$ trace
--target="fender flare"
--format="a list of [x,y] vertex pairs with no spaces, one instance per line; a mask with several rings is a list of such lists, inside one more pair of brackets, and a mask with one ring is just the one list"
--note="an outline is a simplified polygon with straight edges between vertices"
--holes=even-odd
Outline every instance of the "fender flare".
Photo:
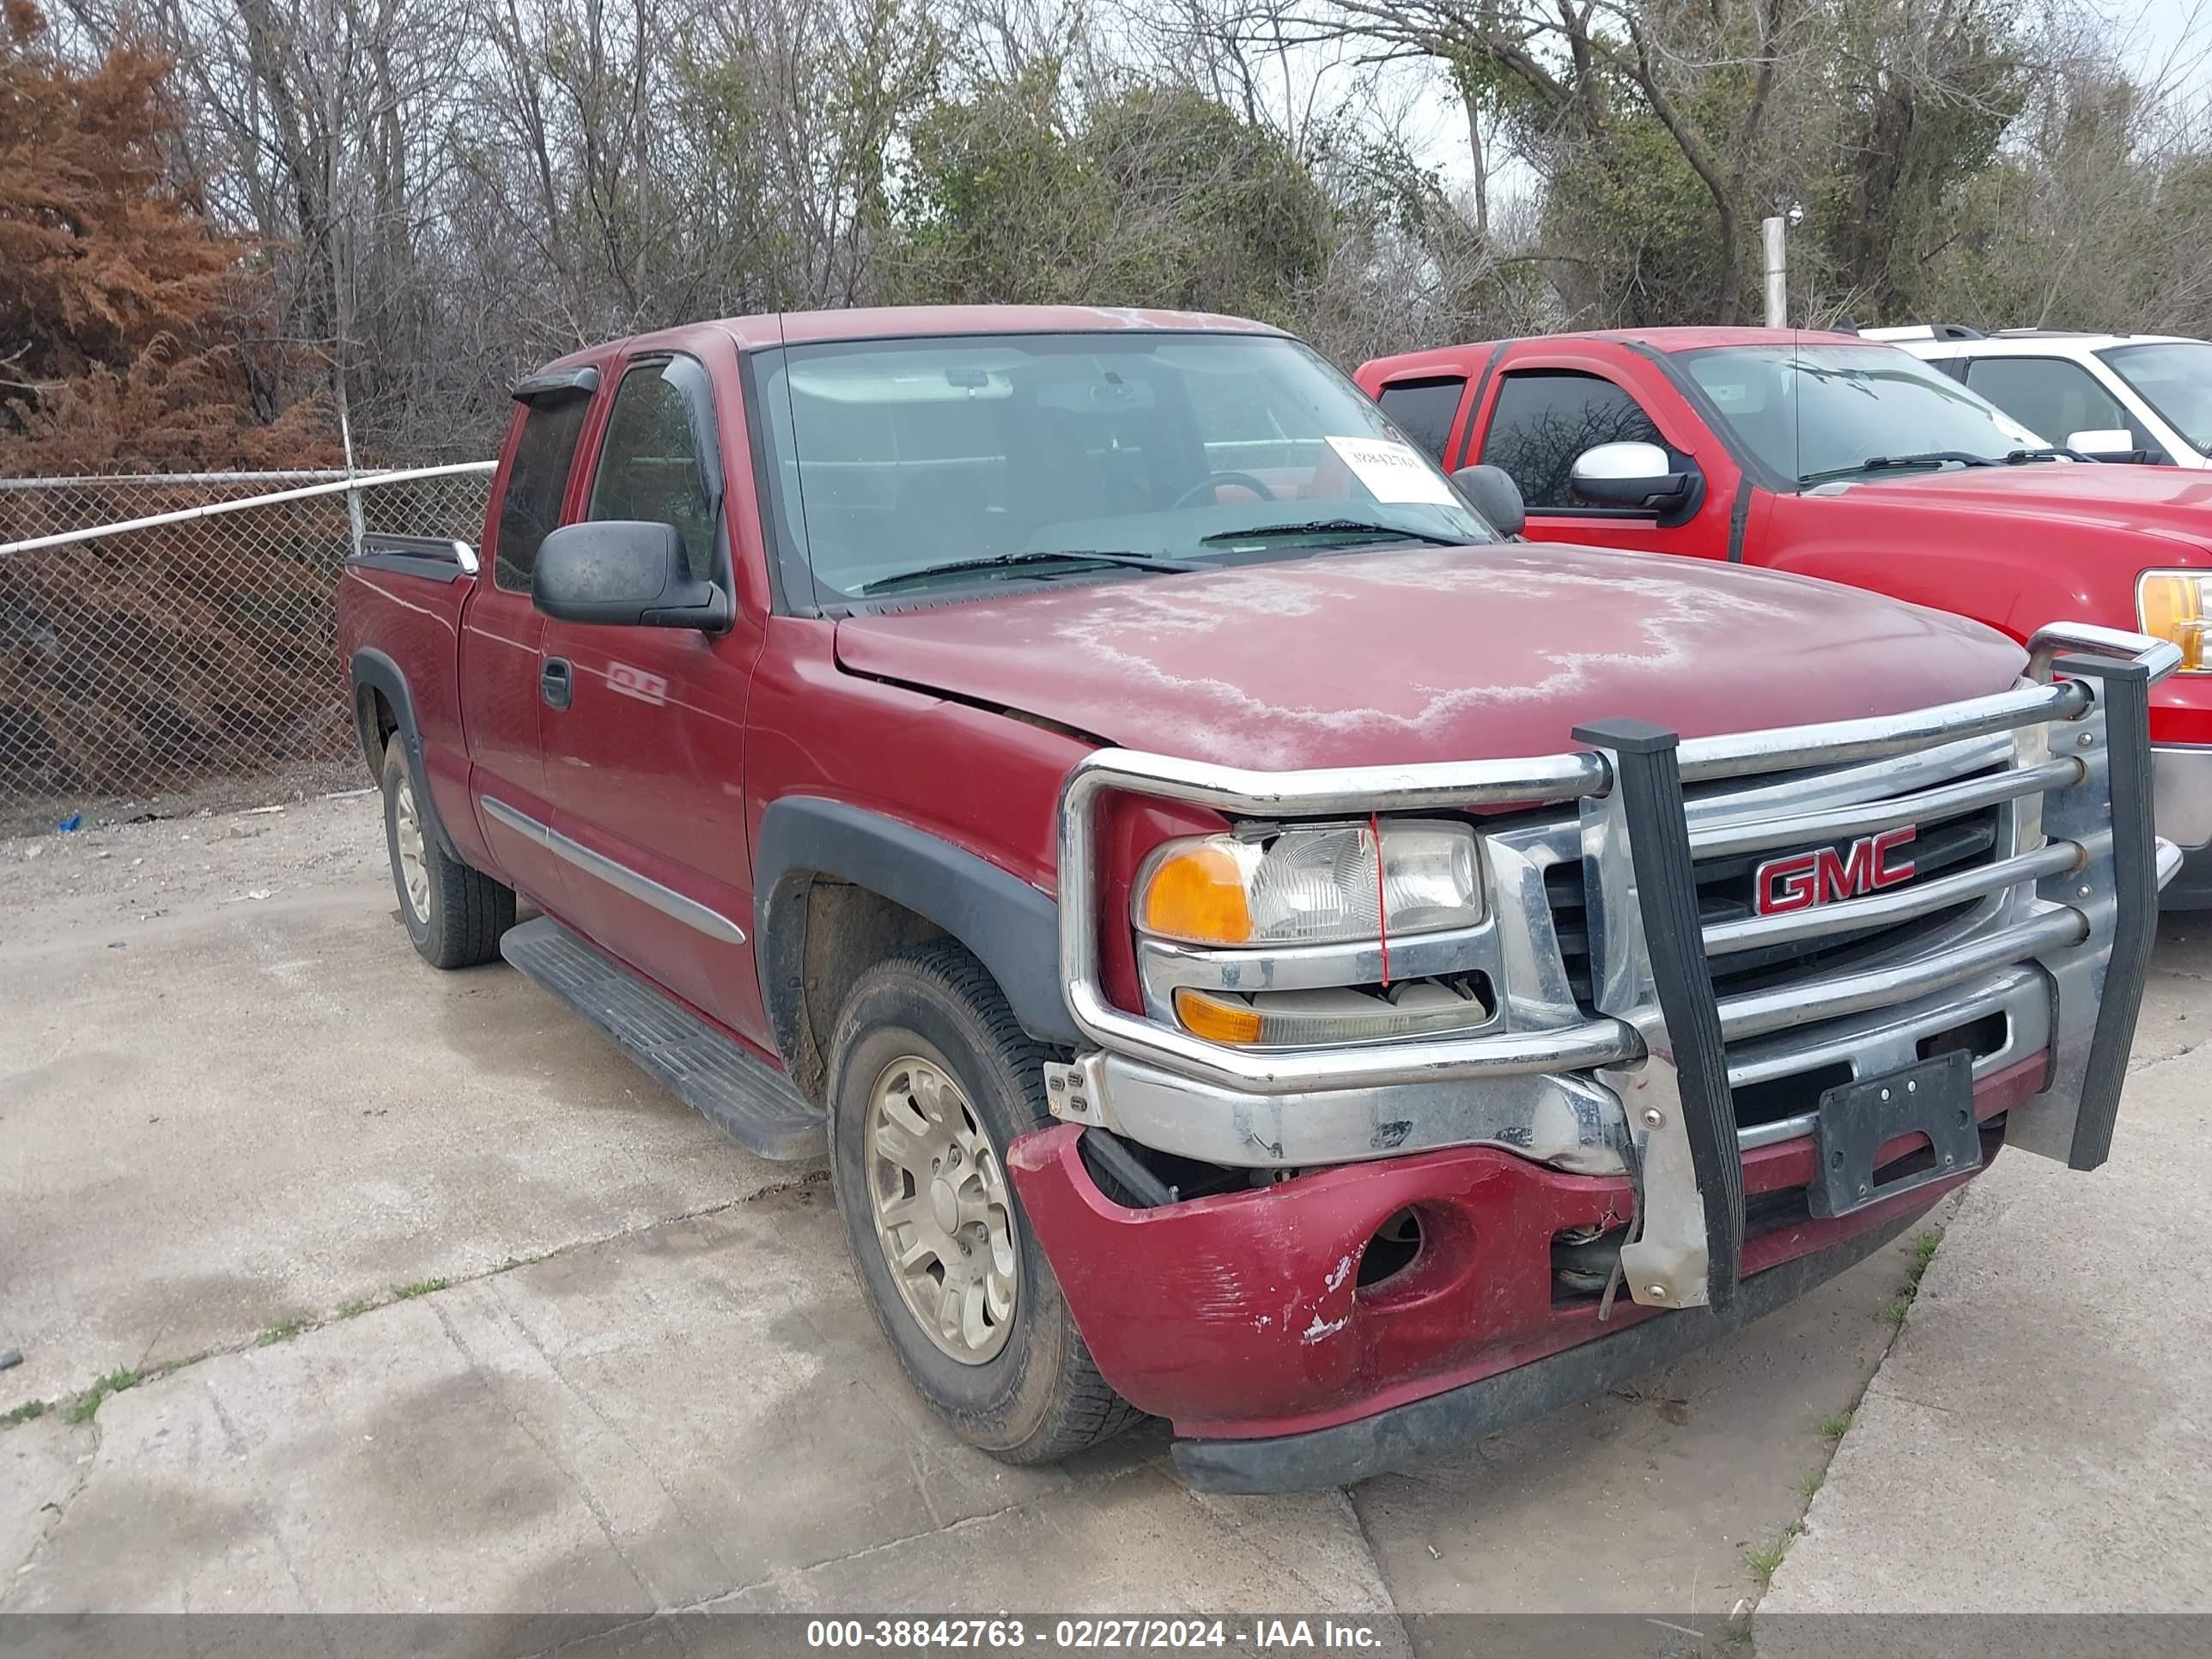
[[1060,988],[1057,901],[996,865],[936,836],[878,813],[818,797],[791,796],[770,803],[765,812],[754,856],[755,916],[761,987],[779,1045],[789,1054],[798,1041],[803,988],[803,932],[798,904],[811,877],[824,876],[868,890],[927,919],[957,940],[979,959],[1001,988],[1018,1021],[1034,1039],[1073,1048],[1081,1041]]
[[371,647],[356,650],[349,665],[353,691],[353,716],[358,742],[372,777],[381,780],[383,760],[368,691],[379,692],[392,709],[412,778],[417,805],[441,851],[457,864],[466,864],[444,825],[430,788],[411,693],[403,671],[389,655]]

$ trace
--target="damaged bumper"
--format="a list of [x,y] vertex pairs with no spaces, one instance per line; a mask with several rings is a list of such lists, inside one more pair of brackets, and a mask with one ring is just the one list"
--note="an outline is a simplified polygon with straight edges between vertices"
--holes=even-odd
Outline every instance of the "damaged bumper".
[[[1802,1200],[1815,1157],[1809,1139],[1753,1149],[1742,1160],[1747,1211],[1743,1291],[1729,1312],[1645,1310],[1621,1298],[1602,1319],[1597,1297],[1561,1295],[1553,1252],[1559,1236],[1607,1225],[1633,1212],[1631,1182],[1554,1171],[1496,1147],[1468,1147],[1304,1176],[1276,1185],[1147,1210],[1121,1206],[1102,1192],[1082,1153],[1080,1128],[1056,1125],[1015,1143],[1007,1164],[1101,1372],[1126,1400],[1174,1423],[1176,1462],[1192,1485],[1224,1492],[1286,1491],[1358,1480],[1586,1396],[1717,1336],[1847,1267],[1885,1242],[1968,1176],[1959,1175],[1837,1219],[1811,1217]],[[2045,1079],[2039,1057],[1979,1084],[1974,1109],[1985,1125],[2033,1094]],[[1366,1252],[1386,1223],[1407,1212],[1418,1219],[1419,1252],[1395,1272],[1373,1276]],[[1990,1153],[2002,1137],[1993,1124],[1984,1130]]]
[[[1069,1127],[1024,1141],[1009,1164],[1104,1373],[1134,1403],[1174,1419],[1186,1437],[1248,1449],[1189,1468],[1244,1468],[1258,1443],[1335,1435],[1313,1465],[1363,1470],[1412,1429],[1353,1435],[1347,1425],[1423,1406],[1407,1422],[1497,1425],[1496,1374],[1544,1361],[1561,1378],[1611,1373],[1566,1354],[1606,1334],[1637,1353],[1738,1323],[1813,1269],[1747,1286],[1789,1263],[1832,1261],[1980,1167],[1974,1122],[2007,1115],[1984,1135],[2091,1169],[2106,1156],[2161,884],[2179,855],[2153,835],[2147,690],[2174,665],[2172,646],[2071,624],[2038,635],[2030,679],[2011,691],[1906,714],[1692,741],[1630,720],[1578,729],[1579,751],[1525,760],[1264,775],[1109,750],[1086,757],[1063,793],[1060,866],[1062,963],[1071,1012],[1096,1047],[1046,1071],[1052,1111]],[[1297,1049],[1237,1048],[1182,1030],[1164,987],[1148,979],[1141,1013],[1115,1006],[1102,985],[1094,817],[1113,792],[1192,803],[1260,824],[1402,812],[1476,812],[1488,898],[1483,924],[1450,936],[1451,969],[1489,987],[1489,1023],[1462,1036]],[[1188,1201],[1146,1176],[1132,1210],[1103,1196],[1077,1147],[1086,1133],[1097,1165],[1128,1173],[1128,1144],[1253,1176],[1250,1188]],[[1312,959],[1152,949],[1139,956],[1178,984],[1223,985],[1263,1000],[1270,984],[1311,979]],[[1617,1305],[1559,1304],[1553,1249],[1561,1239],[1611,1236]],[[1750,900],[1776,866],[1834,861],[1842,890],[1796,906]],[[1851,883],[1850,860],[1871,836],[1914,842],[1915,879]],[[1411,1213],[1419,1246],[1386,1275],[1370,1271],[1370,1241]],[[1674,1334],[1626,1336],[1663,1312]],[[1425,1402],[1474,1389],[1453,1413]]]

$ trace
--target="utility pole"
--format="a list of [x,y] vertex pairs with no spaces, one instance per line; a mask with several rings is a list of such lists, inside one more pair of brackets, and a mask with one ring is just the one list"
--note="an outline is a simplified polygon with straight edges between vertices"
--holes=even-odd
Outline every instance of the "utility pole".
[[1786,220],[1782,216],[1765,218],[1761,226],[1764,252],[1765,326],[1776,330],[1787,327]]

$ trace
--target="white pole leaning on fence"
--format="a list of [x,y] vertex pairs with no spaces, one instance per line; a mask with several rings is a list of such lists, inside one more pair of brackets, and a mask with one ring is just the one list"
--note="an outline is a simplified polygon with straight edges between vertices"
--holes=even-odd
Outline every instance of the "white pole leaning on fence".
[[0,556],[79,543],[130,532],[156,527],[307,498],[353,492],[392,483],[437,477],[491,473],[496,464],[491,461],[453,464],[369,474],[231,501],[214,502],[113,523],[0,544]]
[[1763,219],[1761,227],[1764,252],[1765,325],[1771,330],[1787,327],[1786,220],[1779,216]]
[[[341,370],[339,405],[338,410],[344,471],[348,483],[357,483],[356,462]],[[347,505],[351,549],[354,556],[358,557],[363,550],[365,520],[358,489],[347,494]]]

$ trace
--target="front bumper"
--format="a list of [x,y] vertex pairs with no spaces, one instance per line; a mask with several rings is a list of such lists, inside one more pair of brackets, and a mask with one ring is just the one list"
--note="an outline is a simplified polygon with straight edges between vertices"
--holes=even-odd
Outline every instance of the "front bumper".
[[[1758,1316],[1870,1251],[1968,1176],[1948,1178],[1840,1218],[1811,1217],[1800,1192],[1814,1176],[1814,1144],[1807,1138],[1753,1148],[1741,1158],[1748,1223],[1742,1249],[1743,1291],[1726,1312],[1645,1309],[1620,1297],[1602,1322],[1595,1299],[1556,1295],[1552,1246],[1560,1232],[1610,1224],[1634,1211],[1631,1182],[1554,1171],[1498,1147],[1466,1147],[1320,1172],[1263,1188],[1150,1209],[1123,1207],[1102,1193],[1080,1154],[1081,1127],[1058,1124],[1016,1142],[1006,1163],[1100,1372],[1126,1400],[1175,1424],[1176,1461],[1194,1484],[1220,1491],[1277,1491],[1355,1480],[1586,1395]],[[1974,1100],[1988,1157],[2002,1139],[1992,1121],[2033,1096],[2048,1074],[2039,1054],[1978,1083]],[[1420,1218],[1421,1254],[1396,1274],[1362,1286],[1362,1255],[1379,1227],[1402,1209]]]
[[[1388,1158],[1440,1148],[1488,1144],[1572,1174],[1624,1175],[1635,1152],[1618,1073],[1522,1072],[1476,1083],[1412,1081],[1273,1095],[1233,1088],[1114,1052],[1095,1051],[1047,1074],[1054,1115],[1165,1152],[1229,1168],[1305,1169]],[[1972,1043],[1973,1076],[1982,1081],[2046,1051],[2058,985],[2039,967],[2002,966],[1908,1001],[1830,1021],[1813,1040],[1796,1032],[1729,1049],[1729,1084],[1736,1089],[1846,1068],[1856,1080],[1896,1070],[1940,1048]],[[1813,1133],[1812,1089],[1801,1111],[1738,1130],[1740,1152]]]
[[2178,846],[2185,854],[2212,848],[2212,746],[2154,744],[2151,750],[2154,781],[2154,813],[2159,835]]
[[2161,908],[2171,911],[2212,908],[2212,746],[2156,744],[2151,750],[2154,781],[2154,815],[2159,835],[2180,848],[2180,872],[2161,894]]
[[1866,1258],[1913,1224],[1924,1208],[1906,1207],[1904,1212],[1747,1279],[1742,1293],[1724,1314],[1708,1309],[1674,1311],[1646,1319],[1603,1341],[1578,1346],[1340,1425],[1261,1439],[1194,1439],[1175,1442],[1172,1455],[1185,1481],[1197,1490],[1244,1494],[1285,1492],[1346,1485],[1380,1473],[1407,1468],[1569,1404],[1585,1401],[1695,1350],[1786,1304]]

